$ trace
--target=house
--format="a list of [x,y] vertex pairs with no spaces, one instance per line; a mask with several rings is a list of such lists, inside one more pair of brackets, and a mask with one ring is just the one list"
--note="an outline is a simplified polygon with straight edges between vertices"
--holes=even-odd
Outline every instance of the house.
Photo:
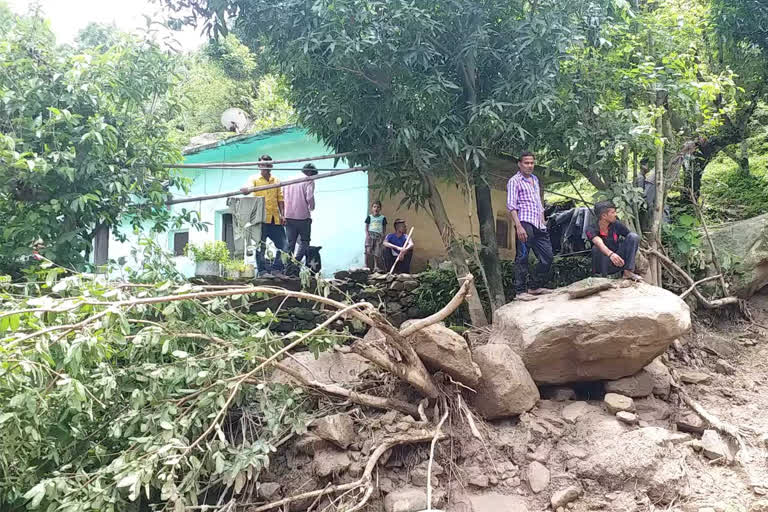
[[[372,187],[374,177],[372,173],[358,172],[316,181],[316,209],[313,214],[312,245],[320,246],[324,274],[329,275],[336,271],[364,265],[364,221],[373,200],[380,199],[391,229],[394,218],[403,218],[413,227],[416,246],[413,262],[413,270],[422,270],[429,264],[446,260],[445,251],[439,234],[428,212],[422,208],[415,210],[399,206],[403,196],[386,197]],[[333,150],[301,128],[289,127],[255,134],[238,136],[184,149],[184,163],[251,162],[268,153],[275,161],[333,154]],[[196,210],[209,228],[206,232],[187,227],[152,236],[159,245],[173,254],[178,268],[186,275],[192,275],[195,266],[183,253],[186,245],[224,239],[233,222],[232,215],[224,198],[173,205],[173,211],[180,212],[182,208]],[[248,177],[259,172],[257,168],[207,168],[203,169],[183,169],[182,174],[194,180],[188,196],[199,196],[236,190],[245,185]],[[478,233],[473,197],[466,197],[465,191],[455,185],[441,184],[440,188],[446,208],[457,232],[463,237]],[[493,209],[496,214],[497,239],[502,259],[514,259],[514,231],[505,206],[505,179],[502,175],[494,184],[492,192]],[[105,252],[113,260],[131,260],[131,250],[136,247],[139,236],[123,227],[128,239],[124,244],[112,237]],[[302,164],[276,164],[272,174],[283,181],[299,175]],[[313,161],[318,169],[342,169],[350,167],[342,160],[333,167],[334,159]]]

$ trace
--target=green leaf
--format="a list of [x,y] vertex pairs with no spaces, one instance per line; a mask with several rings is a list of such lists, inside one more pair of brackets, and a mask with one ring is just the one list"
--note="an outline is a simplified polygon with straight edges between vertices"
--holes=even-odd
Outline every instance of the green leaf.
[[27,505],[27,508],[31,509],[35,509],[39,507],[46,494],[45,483],[44,481],[41,481],[24,494],[24,499],[31,500]]

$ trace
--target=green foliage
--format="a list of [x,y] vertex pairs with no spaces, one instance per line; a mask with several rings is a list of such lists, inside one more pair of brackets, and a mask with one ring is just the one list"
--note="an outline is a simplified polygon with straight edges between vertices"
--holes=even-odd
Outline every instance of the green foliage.
[[[283,340],[268,329],[276,319],[269,311],[248,315],[250,304],[265,298],[258,295],[151,303],[153,297],[167,295],[179,297],[202,290],[189,285],[175,286],[168,282],[141,288],[113,288],[101,280],[75,275],[35,286],[36,294],[21,296],[2,288],[0,316],[0,468],[0,510],[130,511],[132,502],[159,510],[181,510],[201,504],[205,494],[230,489],[235,497],[250,490],[268,465],[278,441],[287,434],[306,430],[310,401],[300,390],[266,383],[264,372],[250,373],[264,359],[283,347]],[[332,344],[332,335],[321,335],[308,340],[310,350]],[[145,302],[130,307],[125,303],[141,298]]]
[[[450,269],[433,268],[419,274],[419,286],[414,292],[416,296],[415,306],[419,309],[422,315],[426,317],[442,309],[453,297],[458,291],[459,287],[455,272]],[[445,323],[459,325],[468,324],[470,320],[466,304],[462,304],[449,318]],[[482,293],[483,297],[488,296]]]
[[203,48],[202,52],[214,62],[230,77],[236,80],[254,80],[258,78],[256,58],[249,48],[243,44],[235,35],[231,33],[222,38],[212,40]]
[[192,244],[186,246],[185,253],[196,262],[210,261],[224,265],[230,262],[230,255],[228,247],[226,243],[222,241],[215,241],[213,242],[206,242],[201,246],[192,245]]
[[90,252],[92,235],[98,224],[117,226],[121,221],[136,227],[148,224],[152,229],[166,230],[182,220],[173,217],[165,204],[170,186],[186,190],[187,181],[162,164],[180,160],[179,146],[168,121],[178,113],[180,106],[175,96],[177,59],[153,42],[123,36],[108,49],[76,51],[56,45],[47,24],[41,18],[13,16],[0,36],[0,60],[4,65],[0,80],[0,213],[4,221],[0,236],[0,268],[10,271],[18,268],[20,259],[38,239],[44,244],[41,253],[65,266],[82,266]]
[[696,218],[686,213],[673,216],[674,221],[663,225],[662,238],[663,244],[670,251],[672,259],[680,264],[693,274],[697,273],[705,268],[705,262],[701,250],[701,242],[700,223]]
[[128,281],[136,283],[153,283],[169,281],[175,283],[184,282],[184,277],[178,270],[172,254],[167,251],[151,238],[139,238],[138,245],[131,248],[133,263],[127,266],[125,261],[118,261],[118,269],[125,271]]
[[750,139],[750,174],[744,174],[739,168],[738,164],[723,154],[707,166],[702,178],[701,195],[704,201],[704,215],[713,222],[741,220],[768,212],[768,146],[768,140],[764,133]]

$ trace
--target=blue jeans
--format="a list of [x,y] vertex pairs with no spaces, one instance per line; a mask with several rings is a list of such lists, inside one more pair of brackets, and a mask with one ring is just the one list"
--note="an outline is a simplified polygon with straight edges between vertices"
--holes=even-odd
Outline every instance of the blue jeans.
[[[281,271],[285,268],[282,260],[282,253],[286,248],[286,238],[284,226],[277,224],[266,223],[262,224],[261,241],[257,250],[256,255],[257,266],[259,272],[272,270]],[[269,269],[265,257],[265,243],[268,237],[271,240],[277,249],[274,260]]]
[[[520,222],[528,235],[526,243],[517,240],[515,264],[515,283],[516,293],[525,293],[528,288],[533,289],[541,288],[549,279],[554,257],[551,243],[548,232],[537,228],[527,222]],[[530,286],[528,286],[528,258],[530,250],[534,253],[538,260]]]
[[635,268],[636,255],[639,247],[639,236],[635,233],[630,232],[627,237],[620,241],[618,249],[616,252],[625,262],[624,266],[620,268],[613,265],[609,257],[605,255],[594,245],[592,249],[592,269],[594,274],[604,277],[626,270],[634,272]]

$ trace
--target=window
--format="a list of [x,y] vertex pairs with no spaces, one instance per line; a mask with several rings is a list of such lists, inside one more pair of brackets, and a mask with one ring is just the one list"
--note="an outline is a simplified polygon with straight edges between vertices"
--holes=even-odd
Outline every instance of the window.
[[185,248],[189,242],[189,232],[176,232],[173,236],[173,250],[174,256],[184,256]]
[[496,219],[496,237],[497,245],[499,249],[509,249],[509,222],[506,220]]

